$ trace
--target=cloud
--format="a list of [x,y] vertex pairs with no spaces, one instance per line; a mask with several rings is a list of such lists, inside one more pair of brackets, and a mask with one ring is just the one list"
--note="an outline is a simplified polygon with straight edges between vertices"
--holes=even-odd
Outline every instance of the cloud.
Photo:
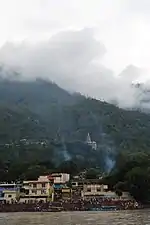
[[91,27],[96,29],[96,38],[107,46],[108,51],[103,60],[106,67],[112,68],[116,73],[120,73],[121,70],[129,64],[133,64],[140,67],[149,67],[150,49],[150,15],[149,17],[150,5],[149,0],[95,0],[91,1],[83,0],[33,0],[31,5],[31,0],[0,0],[0,27],[1,31],[0,40],[0,46],[6,41],[29,39],[34,42],[37,40],[42,40],[61,30],[74,29],[72,30],[81,29],[85,27]]
[[129,107],[136,104],[136,99],[137,89],[131,85],[132,81],[136,79],[141,75],[142,71],[138,68],[131,65],[126,68],[118,77],[113,71],[102,64],[103,58],[107,53],[105,45],[94,38],[94,34],[93,29],[86,28],[81,30],[71,31],[72,30],[60,32],[52,36],[48,41],[44,41],[33,44],[25,42],[21,42],[20,44],[6,43],[0,50],[0,62],[5,65],[12,68],[20,72],[24,79],[33,79],[37,77],[45,78],[53,81],[62,87],[70,91],[76,91],[84,94],[90,96],[110,102],[113,100],[117,101],[121,107]]

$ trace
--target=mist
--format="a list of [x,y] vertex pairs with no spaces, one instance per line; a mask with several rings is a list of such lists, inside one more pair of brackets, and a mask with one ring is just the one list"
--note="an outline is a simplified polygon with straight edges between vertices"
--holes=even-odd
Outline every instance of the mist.
[[120,107],[132,107],[137,105],[139,100],[139,90],[131,84],[143,75],[143,70],[133,65],[128,65],[125,69],[124,67],[120,74],[115,74],[111,68],[107,68],[103,63],[103,60],[108,51],[106,46],[95,38],[93,30],[88,28],[79,30],[73,31],[62,31],[50,37],[49,40],[33,43],[26,41],[19,43],[5,43],[0,50],[0,62],[1,66],[0,71],[1,76],[6,77],[11,77],[11,73],[15,71],[15,79],[26,80],[33,80],[37,78],[47,79],[56,83],[71,92],[79,92],[85,95],[109,102],[116,101]]
[[115,160],[113,160],[108,156],[106,156],[105,160],[106,166],[106,170],[108,173],[114,168],[115,164]]

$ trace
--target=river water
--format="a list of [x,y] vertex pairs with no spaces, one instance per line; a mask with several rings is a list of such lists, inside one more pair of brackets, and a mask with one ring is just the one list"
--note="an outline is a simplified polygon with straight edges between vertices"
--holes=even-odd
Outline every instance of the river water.
[[141,210],[137,211],[133,211],[103,212],[67,212],[51,213],[53,212],[45,213],[1,213],[0,216],[0,225],[150,225],[150,210]]

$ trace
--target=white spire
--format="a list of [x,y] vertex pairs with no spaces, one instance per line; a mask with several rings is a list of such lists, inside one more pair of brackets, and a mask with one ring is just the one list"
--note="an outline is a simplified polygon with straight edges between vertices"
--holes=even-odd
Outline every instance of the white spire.
[[89,132],[87,136],[86,142],[90,144],[91,142],[92,144],[91,138]]
[[97,143],[96,142],[91,140],[90,134],[88,133],[86,141],[87,144],[92,147],[92,149],[96,150],[97,148]]

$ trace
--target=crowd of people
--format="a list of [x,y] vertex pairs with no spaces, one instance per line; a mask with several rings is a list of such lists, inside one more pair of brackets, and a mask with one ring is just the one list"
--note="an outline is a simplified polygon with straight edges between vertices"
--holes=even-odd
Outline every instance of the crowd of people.
[[72,210],[83,211],[87,210],[96,209],[102,210],[109,209],[113,210],[113,209],[117,210],[130,209],[136,209],[140,207],[140,206],[136,201],[132,200],[116,200],[109,198],[93,198],[91,199],[85,199],[69,200],[71,201],[65,200],[61,200],[61,202],[60,206],[63,207],[64,210]]
[[38,201],[26,203],[11,203],[4,202],[0,204],[0,212],[14,212],[29,211],[27,212],[34,211],[82,211],[95,210],[99,211],[104,210],[118,210],[137,209],[142,207],[136,201],[132,200],[118,200],[111,198],[97,198],[95,197],[87,199],[83,199],[80,197],[81,198],[69,199],[60,199],[59,201],[49,202]]

